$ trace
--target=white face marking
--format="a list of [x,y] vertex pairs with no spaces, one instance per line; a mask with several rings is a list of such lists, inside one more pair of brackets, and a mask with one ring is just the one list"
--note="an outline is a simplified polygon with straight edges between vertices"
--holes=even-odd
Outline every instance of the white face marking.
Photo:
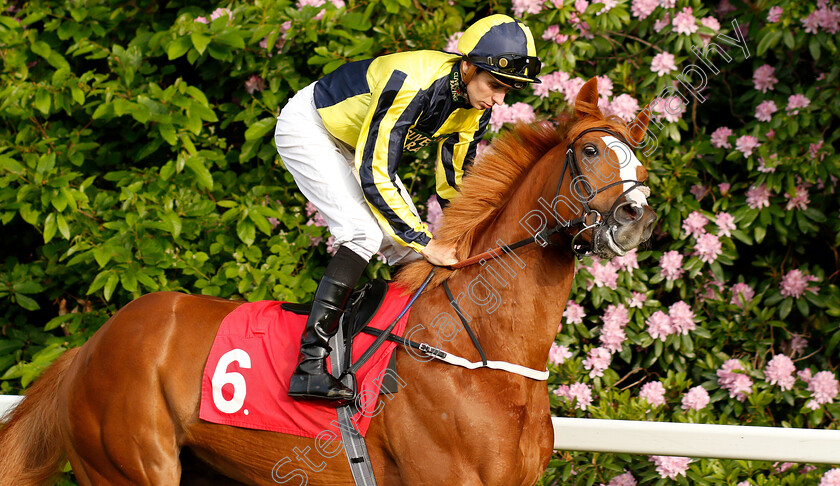
[[[612,156],[608,155],[612,162],[617,162],[620,169],[620,179],[626,181],[637,181],[637,168],[643,166],[629,146],[610,135],[600,137],[606,146],[615,154],[618,160],[612,160]],[[626,199],[636,206],[647,206],[646,196],[649,195],[649,188],[638,186],[626,194]],[[632,186],[632,182],[625,182],[623,188],[626,192]]]

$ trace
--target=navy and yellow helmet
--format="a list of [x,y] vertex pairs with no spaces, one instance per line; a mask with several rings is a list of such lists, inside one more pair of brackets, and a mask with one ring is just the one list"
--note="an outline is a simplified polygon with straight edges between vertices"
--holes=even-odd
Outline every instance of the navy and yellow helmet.
[[515,89],[522,89],[529,83],[541,83],[537,77],[541,68],[541,62],[537,56],[534,40],[531,31],[525,24],[506,15],[496,14],[482,19],[470,26],[463,34],[458,43],[458,49],[463,59],[487,71],[501,82]]

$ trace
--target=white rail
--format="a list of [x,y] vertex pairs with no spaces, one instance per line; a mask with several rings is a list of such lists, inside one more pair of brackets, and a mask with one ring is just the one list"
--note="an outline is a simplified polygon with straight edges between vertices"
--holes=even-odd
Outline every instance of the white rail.
[[622,453],[695,457],[833,464],[840,464],[840,430],[829,430],[728,425],[673,423],[553,417],[554,433],[554,450],[616,452]]
[[[673,423],[553,417],[554,435],[554,450],[605,452],[714,458],[834,464],[840,465],[840,430],[829,430],[726,425]],[[0,418],[17,405],[23,398],[19,396],[0,395]]]

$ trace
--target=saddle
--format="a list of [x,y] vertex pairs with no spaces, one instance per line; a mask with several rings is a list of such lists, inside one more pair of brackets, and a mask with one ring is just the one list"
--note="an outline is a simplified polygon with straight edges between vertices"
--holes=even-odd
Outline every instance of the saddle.
[[[340,354],[347,357],[352,356],[352,349],[353,338],[363,331],[382,305],[388,289],[388,283],[382,279],[374,279],[356,288],[351,295],[344,313],[340,320],[341,331],[329,340],[329,345],[333,349],[340,345],[344,351]],[[312,307],[312,301],[303,303],[281,303],[281,309],[300,315],[309,315]],[[386,373],[384,377],[380,394],[392,394],[397,392],[400,388],[395,378],[395,373]],[[333,367],[333,374],[337,376],[351,365],[347,362]],[[393,353],[387,368],[395,372],[396,362],[396,353]]]

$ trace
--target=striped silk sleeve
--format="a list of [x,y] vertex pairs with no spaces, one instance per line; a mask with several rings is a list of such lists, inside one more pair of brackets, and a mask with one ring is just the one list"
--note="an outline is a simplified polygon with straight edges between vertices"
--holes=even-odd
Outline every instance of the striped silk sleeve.
[[394,71],[381,91],[374,92],[370,110],[363,125],[356,150],[356,165],[365,197],[379,223],[388,234],[401,244],[412,248],[419,252],[427,245],[432,236],[427,226],[411,208],[410,195],[401,193],[397,172],[408,130],[420,115],[422,110],[423,93],[406,84],[406,74],[399,71]]
[[475,157],[478,145],[485,133],[490,119],[491,110],[487,110],[480,119],[476,131],[461,132],[444,140],[439,143],[436,170],[436,190],[439,202],[444,206],[458,195],[464,173],[473,162]]

